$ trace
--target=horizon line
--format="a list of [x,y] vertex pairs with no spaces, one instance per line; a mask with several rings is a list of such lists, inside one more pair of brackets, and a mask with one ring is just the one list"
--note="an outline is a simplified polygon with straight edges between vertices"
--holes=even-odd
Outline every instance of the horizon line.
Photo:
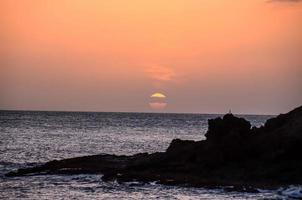
[[[6,111],[11,112],[54,112],[62,112],[69,113],[67,112],[74,113],[129,113],[148,114],[183,114],[202,115],[224,115],[229,113],[230,112],[222,113],[210,113],[190,112],[165,112],[139,111],[93,111],[85,110],[87,111],[81,110],[43,110],[27,109],[29,110],[23,109],[0,109],[0,112]],[[232,113],[232,114],[236,115],[240,115],[259,116],[276,116],[280,114],[263,114],[243,113]]]

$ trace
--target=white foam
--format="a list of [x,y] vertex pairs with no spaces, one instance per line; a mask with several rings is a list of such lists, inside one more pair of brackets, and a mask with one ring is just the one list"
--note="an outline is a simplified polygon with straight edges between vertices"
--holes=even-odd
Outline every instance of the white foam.
[[290,198],[301,199],[302,199],[302,186],[290,186],[290,187],[282,191],[281,190],[281,194]]

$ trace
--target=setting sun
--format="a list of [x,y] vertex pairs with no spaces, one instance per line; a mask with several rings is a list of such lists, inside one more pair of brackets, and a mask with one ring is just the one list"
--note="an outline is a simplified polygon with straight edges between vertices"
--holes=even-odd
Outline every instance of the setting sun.
[[160,93],[155,93],[151,95],[151,98],[166,98],[166,96],[164,94]]
[[166,97],[167,96],[162,93],[158,92],[155,93],[150,96],[151,100],[150,98],[149,106],[154,110],[162,110],[166,108],[167,106]]

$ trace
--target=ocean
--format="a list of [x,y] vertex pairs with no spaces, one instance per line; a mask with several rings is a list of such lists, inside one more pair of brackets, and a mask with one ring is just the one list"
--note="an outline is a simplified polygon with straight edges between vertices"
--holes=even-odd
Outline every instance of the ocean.
[[[165,151],[172,139],[178,138],[186,140],[203,140],[207,129],[207,120],[222,115],[204,114],[168,114],[146,113],[116,113],[94,112],[43,112],[21,111],[0,111],[0,199],[103,199],[222,199],[282,199],[283,197],[279,190],[259,190],[259,193],[226,192],[221,188],[213,189],[167,186],[151,183],[146,184],[137,182],[133,182],[120,184],[116,182],[103,182],[100,175],[45,175],[8,178],[3,175],[12,170],[24,167],[37,165],[51,160],[68,158],[80,156],[104,153],[122,155],[128,155],[145,152],[158,152]],[[243,115],[243,117],[249,120],[253,126],[261,126],[271,116]]]

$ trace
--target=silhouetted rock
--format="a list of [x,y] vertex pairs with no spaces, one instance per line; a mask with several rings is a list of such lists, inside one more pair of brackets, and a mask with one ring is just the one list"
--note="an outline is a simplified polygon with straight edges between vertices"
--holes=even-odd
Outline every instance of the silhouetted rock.
[[217,141],[218,140],[222,141],[226,140],[243,139],[249,135],[250,133],[251,124],[243,118],[240,118],[236,117],[232,114],[227,114],[222,118],[218,117],[220,118],[212,119],[208,120],[208,127],[209,125],[208,131],[205,136],[206,136],[207,140],[213,140]]
[[248,188],[252,192],[251,186],[264,187],[272,187],[290,184],[302,184],[302,161],[301,157],[302,147],[302,106],[290,112],[268,120],[265,125],[259,128],[251,127],[250,123],[244,119],[236,117],[231,114],[227,114],[222,118],[210,119],[208,132],[206,134],[206,140],[200,141],[185,141],[177,139],[172,141],[166,152],[162,153],[144,154],[138,154],[131,156],[99,155],[81,157],[49,162],[41,166],[19,170],[15,172],[8,173],[7,176],[19,176],[37,174],[71,174],[94,173],[104,174],[103,180],[131,181],[134,180],[145,182],[156,181],[163,184],[201,186],[210,187],[228,185],[233,185],[233,188]]

